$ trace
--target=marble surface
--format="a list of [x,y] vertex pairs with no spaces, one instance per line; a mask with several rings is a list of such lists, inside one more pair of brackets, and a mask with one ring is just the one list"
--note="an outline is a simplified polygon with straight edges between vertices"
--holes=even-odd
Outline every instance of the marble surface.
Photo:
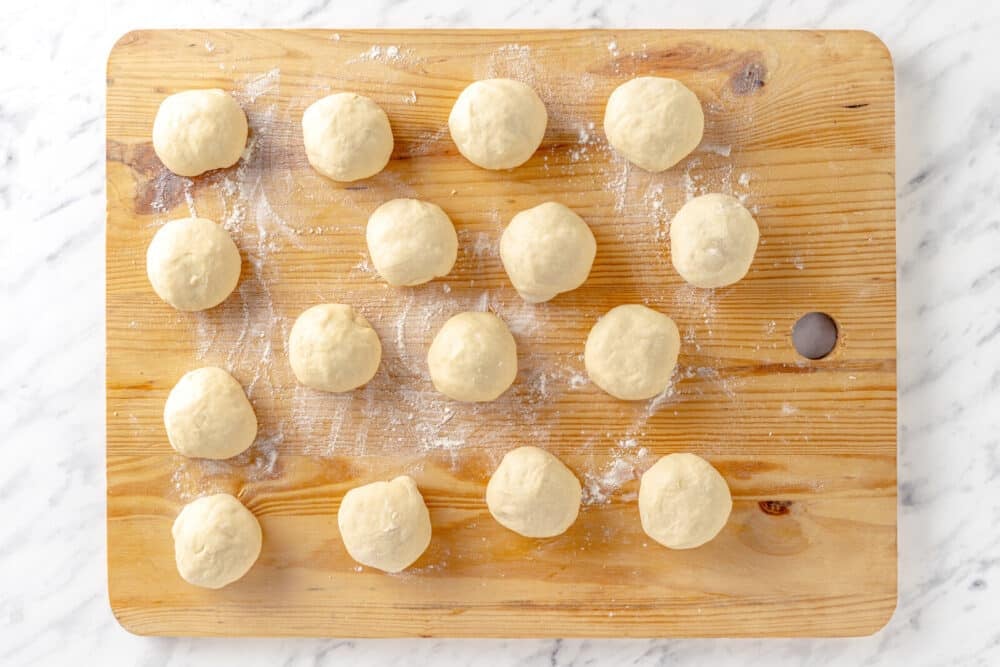
[[[608,3],[603,0],[502,3],[380,0],[340,5],[324,0],[288,0],[284,2],[213,0],[149,3],[6,0],[0,30],[0,279],[4,305],[0,325],[0,433],[3,439],[0,491],[0,665],[71,664],[100,657],[105,665],[274,664],[612,665],[693,664],[1000,665],[1000,303],[1000,76],[1000,4],[925,0],[795,2],[791,0]],[[105,584],[103,375],[104,61],[114,40],[130,28],[238,27],[640,27],[865,28],[879,34],[894,54],[897,78],[900,446],[899,608],[887,627],[872,637],[842,640],[722,640],[562,641],[382,640],[376,641],[155,639],[132,636],[120,628],[109,611]]]

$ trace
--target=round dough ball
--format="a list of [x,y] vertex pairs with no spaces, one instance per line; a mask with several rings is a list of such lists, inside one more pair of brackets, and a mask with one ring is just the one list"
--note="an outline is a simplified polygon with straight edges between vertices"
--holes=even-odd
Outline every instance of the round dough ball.
[[428,363],[432,382],[438,391],[456,400],[470,402],[482,402],[494,400],[510,387],[517,374],[516,344],[506,324],[496,315],[486,312],[464,312],[450,318],[439,331],[433,340],[428,353]]
[[501,236],[500,245],[501,260],[510,280],[522,298],[531,303],[548,301],[558,294],[575,289],[587,280],[596,252],[596,241],[588,225],[575,213],[564,205],[554,202],[548,202],[516,214]]
[[759,227],[749,211],[733,196],[714,193],[693,198],[680,209],[670,224],[671,260],[675,268],[685,281],[695,286],[705,288],[723,287],[737,282],[745,276],[752,263],[759,239]]
[[342,304],[321,304],[309,308],[298,317],[291,330],[289,342],[289,359],[294,373],[299,382],[307,386],[327,392],[345,392],[366,384],[375,374],[381,361],[381,345],[377,334],[365,317],[355,311],[351,306]]
[[648,171],[659,172],[670,168],[696,148],[703,138],[704,118],[702,107],[696,95],[679,81],[661,77],[638,77],[618,86],[608,98],[604,120],[605,133],[611,145],[632,163]]
[[490,512],[501,525],[523,536],[537,538],[553,537],[566,531],[576,520],[581,502],[581,485],[577,478],[559,459],[542,449],[530,446],[524,446],[508,452],[488,482],[486,493],[486,501]]
[[479,167],[495,170],[514,168],[526,162],[537,149],[543,138],[547,123],[547,114],[544,104],[535,92],[525,84],[511,79],[491,79],[474,82],[464,89],[457,99],[449,115],[449,128],[452,139],[463,156]]
[[190,457],[214,459],[226,459],[240,454],[252,445],[256,437],[258,424],[252,407],[239,382],[223,369],[215,367],[204,367],[189,372],[182,376],[168,396],[164,410],[164,421],[169,442],[178,453]]
[[724,478],[710,463],[695,454],[679,453],[662,457],[642,475],[638,500],[642,528],[651,538],[670,549],[688,549],[700,546],[714,538],[726,524],[732,508],[731,493]]
[[308,161],[318,172],[335,181],[350,182],[370,177],[382,171],[390,159],[393,148],[393,135],[387,115],[372,99],[353,93],[337,93],[316,101],[305,110],[302,120],[303,138]]
[[262,544],[261,528],[255,516],[231,495],[223,493],[199,498],[185,506],[177,517],[172,528],[178,573],[189,583],[205,588],[218,589],[241,578],[252,566],[258,558]]
[[600,318],[590,331],[585,346],[584,359],[587,372],[592,381],[609,394],[623,400],[642,400],[654,397],[664,391],[670,383],[677,361],[680,345],[679,331],[672,318],[642,305],[633,304],[617,306]]
[[161,104],[155,117],[152,134],[154,151],[165,166],[178,175],[192,177],[214,169],[229,167],[239,160],[244,150],[248,135],[247,119],[239,104],[227,93],[219,89],[185,91],[167,97]]
[[449,274],[457,258],[458,240],[454,226],[445,212],[435,204],[414,199],[394,199],[379,206],[369,218],[366,229],[366,240],[370,256],[377,271],[388,284],[395,286],[415,286]]
[[342,499],[337,518],[341,537],[348,553],[358,563],[392,573],[401,571],[417,560],[430,544],[432,529],[428,510],[414,480],[408,476],[400,476],[390,481],[379,481],[349,490]]
[[168,222],[156,232],[147,250],[147,276],[154,290],[160,298],[178,310],[187,311],[199,311],[214,307],[226,299],[236,287],[240,277],[241,261],[239,250],[225,229],[211,220],[203,218],[185,218]]

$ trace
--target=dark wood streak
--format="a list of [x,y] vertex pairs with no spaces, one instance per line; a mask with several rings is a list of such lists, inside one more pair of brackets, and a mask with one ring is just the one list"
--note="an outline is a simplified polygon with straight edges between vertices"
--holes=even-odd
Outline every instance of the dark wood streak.
[[106,149],[108,161],[120,163],[130,168],[136,175],[136,187],[134,201],[134,211],[141,215],[149,215],[166,210],[171,210],[182,202],[184,197],[184,187],[183,178],[169,172],[156,156],[151,143],[129,144],[108,140]]

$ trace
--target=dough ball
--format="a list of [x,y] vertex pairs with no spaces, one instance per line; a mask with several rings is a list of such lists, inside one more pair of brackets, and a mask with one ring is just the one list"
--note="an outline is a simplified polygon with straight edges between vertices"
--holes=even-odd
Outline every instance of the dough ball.
[[393,148],[393,135],[386,113],[372,99],[352,93],[338,93],[323,98],[315,102],[305,110],[302,120],[304,145],[309,163],[321,174],[335,181],[350,182],[370,177],[382,171],[390,159]]
[[585,346],[584,360],[588,375],[593,382],[612,396],[624,400],[641,400],[651,398],[663,392],[669,385],[676,365],[680,346],[679,332],[673,320],[665,315],[642,305],[622,305],[614,308],[600,318],[590,331]]
[[366,229],[367,246],[375,268],[387,283],[394,286],[414,286],[448,274],[453,267],[457,257],[458,241],[454,226],[445,212],[435,204],[414,199],[394,199],[379,206],[369,218]]
[[734,197],[717,193],[696,197],[685,204],[670,223],[671,260],[675,268],[685,281],[697,287],[714,288],[733,284],[744,277],[752,264],[759,238],[758,225],[747,209]]
[[731,494],[726,482],[719,472],[707,461],[696,455],[688,453],[679,453],[662,457],[642,475],[638,501],[640,516],[643,529],[650,537],[666,547],[674,549],[688,549],[698,547],[714,538],[726,524],[732,508]]
[[486,501],[490,512],[497,521],[506,528],[526,537],[543,538],[556,536],[566,531],[577,518],[581,501],[581,486],[577,478],[559,459],[542,449],[530,446],[524,446],[508,452],[488,482],[486,493]]
[[449,128],[452,139],[463,156],[479,167],[495,170],[514,168],[526,162],[541,144],[547,124],[547,114],[544,104],[535,92],[525,84],[511,79],[491,79],[474,82],[464,89],[456,101],[449,115]]
[[500,247],[501,260],[513,285],[523,299],[531,303],[548,301],[558,294],[576,289],[587,279],[596,253],[596,241],[589,227],[578,215],[562,204],[548,202],[516,214],[501,236]]
[[261,528],[255,516],[231,495],[222,493],[199,498],[185,506],[177,517],[172,528],[178,572],[187,582],[200,587],[218,589],[241,578],[252,566],[258,558],[262,544]]
[[153,124],[153,148],[158,157],[169,170],[181,176],[193,177],[210,170],[228,167],[236,163],[243,153],[248,137],[247,119],[239,104],[227,93],[219,89],[185,91],[167,97],[160,105]]
[[226,299],[237,286],[241,269],[240,252],[226,230],[219,224],[204,218],[185,218],[168,222],[156,232],[147,250],[147,275],[154,290],[160,298],[178,310],[187,311],[199,311],[214,307]]
[[680,82],[673,79],[660,77],[638,77],[618,86],[608,98],[604,120],[605,133],[610,144],[632,163],[648,171],[659,172],[670,168],[695,149],[702,140],[704,125],[703,111],[697,96]]
[[226,459],[240,454],[252,445],[256,437],[258,424],[252,407],[239,382],[223,369],[212,367],[204,367],[189,372],[182,376],[168,396],[164,410],[164,421],[169,442],[178,453],[190,457],[214,459]]
[[428,352],[428,363],[432,382],[437,390],[455,400],[470,402],[482,402],[494,400],[510,387],[517,374],[516,344],[506,324],[497,316],[487,312],[464,312],[450,318],[435,336]]
[[351,306],[342,304],[320,304],[307,309],[296,320],[291,330],[289,342],[289,359],[294,373],[299,382],[315,389],[331,392],[345,392],[366,384],[375,374],[381,361],[381,346],[378,336],[365,317],[355,311]]
[[346,493],[341,502],[337,518],[341,537],[348,553],[358,563],[392,573],[401,571],[417,560],[430,544],[432,529],[428,510],[414,480],[408,476],[400,476],[390,481],[379,481],[352,489]]

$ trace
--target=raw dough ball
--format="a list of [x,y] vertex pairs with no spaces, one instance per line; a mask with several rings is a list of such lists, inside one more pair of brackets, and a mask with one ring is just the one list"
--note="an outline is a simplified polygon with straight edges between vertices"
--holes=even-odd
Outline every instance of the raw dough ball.
[[674,549],[688,549],[698,547],[714,538],[726,524],[733,506],[730,491],[723,477],[712,465],[697,455],[686,453],[666,455],[657,461],[641,478],[638,502],[642,527],[649,536],[664,546]]
[[225,229],[219,224],[204,218],[185,218],[168,222],[156,232],[147,250],[147,275],[154,290],[160,298],[178,310],[187,311],[199,311],[214,307],[226,299],[236,287],[240,276],[241,260],[237,247]]
[[377,334],[365,317],[355,311],[351,306],[342,304],[321,304],[309,308],[299,316],[293,325],[289,340],[289,358],[294,374],[300,383],[319,390],[331,392],[345,392],[366,384],[375,374],[381,361],[381,345]]
[[248,134],[247,118],[239,105],[229,94],[219,89],[189,90],[169,96],[160,105],[153,124],[153,145],[155,153],[170,171],[183,176],[193,177],[210,170],[227,167],[236,163],[244,151]]
[[366,229],[366,238],[369,252],[376,270],[392,286],[415,286],[449,274],[457,258],[458,240],[454,226],[445,212],[435,204],[414,199],[394,199],[379,206],[369,218]]
[[608,98],[604,120],[605,133],[611,145],[632,163],[648,171],[659,172],[673,166],[697,147],[703,137],[704,119],[702,107],[696,95],[679,81],[661,77],[638,77],[618,86]]
[[382,171],[388,162],[393,149],[393,136],[387,115],[375,102],[366,97],[352,93],[339,93],[322,98],[308,107],[303,114],[302,122],[304,145],[309,163],[320,173],[334,181],[349,182],[370,177]]
[[514,168],[526,162],[540,145],[547,125],[547,114],[544,104],[535,92],[525,84],[511,79],[491,79],[474,82],[464,89],[456,101],[449,115],[449,128],[451,136],[462,155],[479,167],[496,170]]
[[241,578],[252,567],[259,555],[262,543],[261,528],[255,516],[230,494],[217,494],[199,498],[185,506],[175,520],[172,530],[175,547],[175,556],[178,572],[188,583],[207,588],[218,589]]
[[428,510],[414,480],[408,476],[400,476],[390,481],[379,481],[352,489],[346,493],[341,502],[337,518],[342,540],[350,556],[358,563],[392,573],[401,571],[417,560],[430,544],[432,529]]
[[581,501],[581,486],[577,478],[559,459],[542,449],[530,446],[524,446],[508,452],[488,482],[486,493],[486,501],[490,512],[501,525],[523,536],[539,538],[553,537],[566,531],[577,518]]
[[239,382],[223,369],[212,367],[204,367],[186,373],[171,390],[164,407],[164,421],[169,442],[177,452],[189,457],[224,459],[239,455],[253,444],[257,431],[257,422],[254,411]]
[[696,197],[685,204],[670,223],[671,260],[678,273],[690,284],[704,288],[714,288],[733,284],[745,276],[753,260],[759,239],[758,225],[747,209],[734,197],[716,193]]
[[548,301],[558,294],[576,289],[587,279],[596,253],[596,241],[589,227],[578,215],[562,204],[548,202],[516,214],[501,236],[500,245],[501,260],[513,285],[524,300],[532,303]]
[[517,369],[516,344],[507,326],[499,317],[487,312],[464,312],[450,318],[435,336],[428,352],[428,363],[432,382],[437,390],[455,400],[471,402],[482,402],[494,400],[510,387],[516,377]]
[[590,331],[585,346],[584,360],[588,376],[602,389],[613,396],[625,400],[641,400],[653,397],[664,391],[669,384],[676,365],[680,346],[679,332],[674,322],[667,316],[642,305],[622,305],[614,308],[600,318]]

